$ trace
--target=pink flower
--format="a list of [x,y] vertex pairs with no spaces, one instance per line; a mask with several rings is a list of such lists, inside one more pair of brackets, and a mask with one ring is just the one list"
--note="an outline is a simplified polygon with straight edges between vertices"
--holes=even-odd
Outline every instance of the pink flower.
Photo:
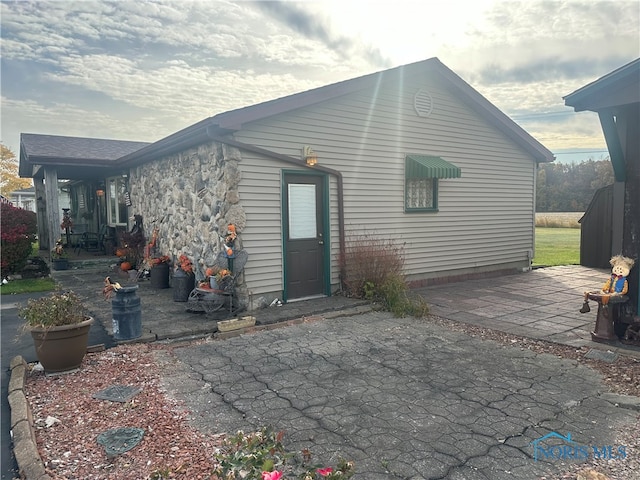
[[262,480],[280,480],[283,474],[282,472],[276,471],[268,472],[263,470],[262,475]]
[[317,473],[322,476],[324,477],[327,476],[332,473],[332,468],[330,467],[326,467],[328,468],[323,468],[317,469]]

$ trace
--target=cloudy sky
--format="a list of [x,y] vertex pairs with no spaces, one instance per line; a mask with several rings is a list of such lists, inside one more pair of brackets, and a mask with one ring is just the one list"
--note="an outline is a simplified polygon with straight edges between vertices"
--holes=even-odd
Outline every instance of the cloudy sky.
[[395,0],[330,0],[293,2],[190,0],[52,1],[1,1],[1,141],[18,154],[20,132],[147,141],[155,141],[214,114],[436,56],[558,156],[559,162],[607,158],[606,145],[595,113],[577,113],[565,106],[562,97],[640,56],[640,1],[598,1]]

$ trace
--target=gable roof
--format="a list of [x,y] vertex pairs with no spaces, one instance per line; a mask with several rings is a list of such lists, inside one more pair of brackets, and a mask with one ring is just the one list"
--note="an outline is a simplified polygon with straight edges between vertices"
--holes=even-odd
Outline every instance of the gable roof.
[[620,106],[640,102],[640,58],[631,62],[582,87],[563,98],[566,106],[572,106],[576,112],[586,110],[597,111],[602,109]]
[[72,179],[85,177],[91,169],[113,167],[118,159],[148,145],[148,142],[141,142],[75,137],[22,133],[20,139],[20,153],[19,176],[28,177],[34,175],[34,167],[41,165],[55,165],[58,170],[58,178],[68,178]]
[[243,124],[330,100],[354,92],[375,87],[381,82],[401,81],[403,77],[431,72],[441,77],[449,87],[455,91],[456,95],[529,154],[538,162],[549,162],[554,160],[553,154],[546,148],[450,69],[436,58],[426,60],[385,70],[254,105],[218,114],[186,128],[122,158],[118,161],[130,165],[142,163],[208,141],[208,139],[241,129]]

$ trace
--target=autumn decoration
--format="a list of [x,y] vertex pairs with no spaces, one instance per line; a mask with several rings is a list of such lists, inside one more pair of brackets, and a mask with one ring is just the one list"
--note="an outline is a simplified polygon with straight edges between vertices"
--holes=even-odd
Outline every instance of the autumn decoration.
[[227,234],[224,239],[224,243],[223,247],[227,257],[232,257],[234,253],[233,249],[235,241],[237,237],[236,226],[230,223],[227,227]]
[[178,262],[178,268],[184,272],[188,274],[193,274],[193,264],[189,258],[189,257],[183,254],[182,253],[179,257]]

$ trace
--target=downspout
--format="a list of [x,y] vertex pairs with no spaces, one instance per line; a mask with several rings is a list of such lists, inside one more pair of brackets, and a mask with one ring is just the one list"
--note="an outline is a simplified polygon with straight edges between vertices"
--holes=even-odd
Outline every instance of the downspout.
[[[257,146],[223,138],[211,133],[210,127],[206,128],[207,137],[213,141],[222,143],[278,160],[298,166],[323,172],[334,176],[337,181],[338,205],[339,239],[339,244],[340,258],[343,258],[345,250],[344,204],[343,181],[343,177],[341,172],[337,170],[317,165],[313,166],[309,166],[303,161],[290,156],[271,151]],[[344,276],[341,265],[340,278],[340,282],[342,283]]]

